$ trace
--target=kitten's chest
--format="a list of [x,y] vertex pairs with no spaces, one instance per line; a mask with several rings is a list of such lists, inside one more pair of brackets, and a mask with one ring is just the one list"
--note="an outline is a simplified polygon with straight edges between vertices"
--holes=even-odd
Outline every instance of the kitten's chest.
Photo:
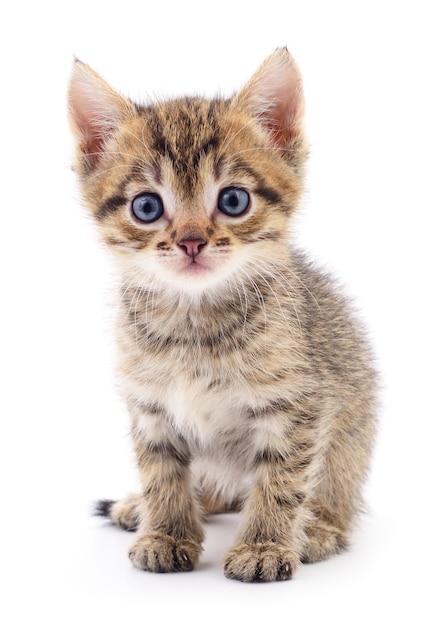
[[175,429],[188,439],[203,447],[212,446],[221,438],[238,431],[243,431],[245,426],[245,415],[244,402],[234,385],[230,385],[223,389],[214,388],[204,378],[198,379],[192,379],[186,373],[178,376],[171,382],[165,400],[167,410],[172,419]]
[[238,439],[247,433],[251,425],[251,415],[257,407],[263,407],[277,397],[288,395],[288,379],[280,374],[287,369],[289,364],[288,343],[281,347],[273,325],[267,324],[267,333],[261,331],[261,325],[257,321],[254,330],[246,324],[231,322],[231,327],[227,326],[226,318],[219,316],[186,317],[178,313],[168,318],[153,316],[136,337],[134,327],[128,325],[121,337],[122,372],[124,376],[127,395],[147,403],[161,406],[169,417],[176,432],[204,447],[214,445],[221,439]]
[[162,407],[172,423],[174,430],[184,436],[190,443],[195,442],[197,446],[204,449],[216,446],[218,441],[239,438],[248,430],[249,414],[249,407],[262,403],[263,388],[259,387],[259,392],[239,377],[239,360],[236,366],[229,357],[208,359],[204,362],[196,363],[196,356],[189,351],[181,353],[169,351],[161,354],[149,354],[143,357],[133,369],[124,371],[124,385],[127,394],[147,404],[154,404]]

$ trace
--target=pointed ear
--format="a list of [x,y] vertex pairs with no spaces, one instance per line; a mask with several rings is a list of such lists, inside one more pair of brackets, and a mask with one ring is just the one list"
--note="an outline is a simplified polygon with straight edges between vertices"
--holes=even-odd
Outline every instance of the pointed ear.
[[247,110],[249,114],[256,118],[263,127],[270,135],[273,142],[279,149],[290,149],[300,142],[296,141],[303,135],[302,120],[304,112],[304,100],[301,75],[292,57],[285,47],[277,50],[266,59],[249,81],[234,98],[233,104]]
[[114,133],[122,119],[135,109],[133,104],[115,91],[93,70],[88,65],[76,60],[74,64],[68,91],[68,110],[70,126],[77,141],[77,145],[80,155],[84,157],[89,165],[93,167],[97,164],[103,154],[106,141]]

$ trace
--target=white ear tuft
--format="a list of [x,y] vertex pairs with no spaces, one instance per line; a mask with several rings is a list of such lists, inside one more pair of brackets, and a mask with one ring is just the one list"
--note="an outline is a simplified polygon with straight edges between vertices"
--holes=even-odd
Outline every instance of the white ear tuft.
[[78,142],[78,148],[93,166],[98,161],[103,152],[105,142],[117,128],[122,118],[134,108],[131,102],[116,92],[93,70],[88,65],[76,60],[72,72],[68,93],[68,101],[69,119],[72,131]]
[[302,132],[301,124],[304,112],[304,99],[301,75],[292,57],[285,47],[277,50],[266,59],[249,81],[235,97],[233,104],[247,110],[270,134],[277,147],[285,149],[293,145],[294,141]]

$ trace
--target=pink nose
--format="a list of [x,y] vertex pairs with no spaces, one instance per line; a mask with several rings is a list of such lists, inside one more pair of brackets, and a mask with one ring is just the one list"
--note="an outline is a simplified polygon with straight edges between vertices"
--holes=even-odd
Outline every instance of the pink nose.
[[194,259],[201,251],[202,249],[207,243],[205,240],[199,238],[197,239],[184,239],[178,242],[177,244],[186,254]]

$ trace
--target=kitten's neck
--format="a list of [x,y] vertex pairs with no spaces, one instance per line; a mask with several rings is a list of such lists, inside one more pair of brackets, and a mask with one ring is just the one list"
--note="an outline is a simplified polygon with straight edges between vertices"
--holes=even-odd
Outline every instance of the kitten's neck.
[[267,310],[271,311],[292,293],[293,301],[298,299],[298,285],[290,265],[279,260],[256,269],[236,280],[228,281],[217,289],[195,293],[173,290],[165,285],[156,284],[152,286],[134,283],[134,278],[124,278],[122,282],[120,300],[123,316],[132,327],[138,326],[143,335],[153,329],[162,334],[170,332],[174,329],[184,333],[199,336],[209,333],[224,332],[231,325],[241,325],[245,327],[256,320],[258,316],[267,316]]

